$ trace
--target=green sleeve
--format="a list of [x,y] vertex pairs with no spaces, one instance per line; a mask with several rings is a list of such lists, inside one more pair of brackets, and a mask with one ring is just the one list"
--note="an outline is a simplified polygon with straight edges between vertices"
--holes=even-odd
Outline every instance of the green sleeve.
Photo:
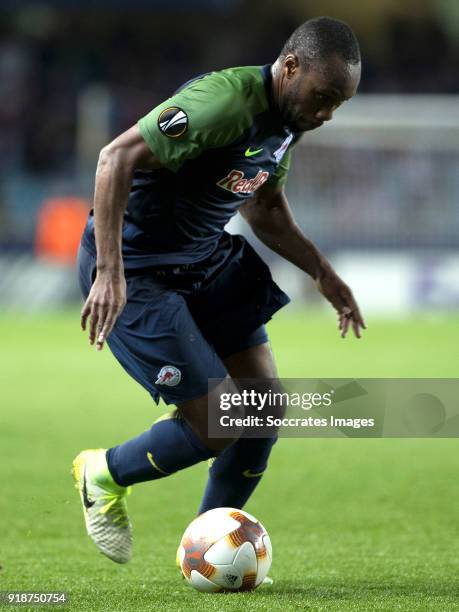
[[262,95],[263,89],[256,86],[256,80],[262,78],[259,69],[239,68],[212,73],[195,81],[155,108],[138,122],[139,129],[148,146],[164,167],[176,172],[186,160],[195,158],[208,149],[224,146],[234,141],[252,124],[254,115],[264,110],[267,104],[266,96]]
[[271,176],[267,182],[270,187],[282,187],[287,181],[291,158],[291,149],[289,148],[283,157],[276,170]]

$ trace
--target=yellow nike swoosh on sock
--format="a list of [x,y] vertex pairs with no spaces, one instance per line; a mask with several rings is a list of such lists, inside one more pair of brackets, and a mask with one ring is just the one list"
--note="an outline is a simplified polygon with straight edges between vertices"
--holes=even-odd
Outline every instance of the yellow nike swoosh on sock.
[[169,473],[160,468],[155,462],[151,453],[152,452],[147,452],[147,457],[149,461],[156,470],[165,475],[169,475]]
[[264,470],[261,472],[257,473],[253,473],[250,469],[246,469],[243,473],[243,477],[244,476],[248,478],[252,478],[261,476],[264,472]]

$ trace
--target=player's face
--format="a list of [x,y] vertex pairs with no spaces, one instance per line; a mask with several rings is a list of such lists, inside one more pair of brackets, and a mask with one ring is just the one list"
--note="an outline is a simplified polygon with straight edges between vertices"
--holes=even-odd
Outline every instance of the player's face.
[[355,95],[360,79],[360,64],[356,65],[347,64],[339,58],[332,58],[324,62],[311,64],[307,67],[303,67],[297,64],[292,66],[285,64],[283,68],[282,91],[280,102],[280,109],[287,126],[296,131],[309,131],[320,127],[324,122],[332,119],[334,111],[344,102]]

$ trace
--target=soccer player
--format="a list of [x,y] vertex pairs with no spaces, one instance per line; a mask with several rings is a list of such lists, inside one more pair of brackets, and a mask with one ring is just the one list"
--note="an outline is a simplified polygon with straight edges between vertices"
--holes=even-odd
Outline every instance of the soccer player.
[[157,420],[150,429],[131,440],[109,449],[85,450],[74,459],[73,473],[81,496],[87,531],[100,550],[112,560],[123,564],[131,558],[132,537],[126,504],[127,489],[135,483],[163,478],[206,459],[214,458],[199,512],[222,506],[242,508],[262,477],[275,439],[209,439],[207,428],[208,404],[223,382],[208,391],[208,379],[243,378],[276,379],[276,369],[264,324],[290,299],[273,281],[268,268],[243,237],[225,232],[225,224],[239,211],[262,242],[313,278],[319,290],[336,310],[343,338],[351,327],[358,338],[365,325],[351,291],[324,257],[295,224],[284,191],[292,149],[303,133],[320,127],[341,104],[356,94],[361,72],[359,45],[351,29],[342,21],[321,17],[306,22],[293,32],[273,65],[231,68],[197,77],[189,82],[101,151],[96,174],[94,206],[84,231],[79,256],[79,278],[85,301],[80,320],[84,331],[89,324],[89,342],[100,351],[106,342],[124,369],[158,401],[160,397],[177,408]]

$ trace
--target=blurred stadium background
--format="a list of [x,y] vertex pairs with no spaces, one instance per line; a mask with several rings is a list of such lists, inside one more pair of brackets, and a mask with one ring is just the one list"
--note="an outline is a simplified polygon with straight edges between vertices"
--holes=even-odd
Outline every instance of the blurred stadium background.
[[[459,3],[455,0],[374,0],[368,3],[333,0],[263,0],[202,0],[171,2],[159,0],[80,1],[77,6],[69,1],[17,2],[3,0],[0,10],[0,302],[1,310],[42,310],[80,301],[73,268],[74,255],[84,217],[91,202],[97,155],[102,146],[169,95],[178,85],[197,74],[226,66],[264,64],[274,60],[288,35],[302,20],[322,13],[345,19],[353,26],[361,43],[364,62],[359,96],[337,112],[334,121],[304,138],[295,155],[287,191],[300,226],[329,256],[355,291],[365,310],[400,315],[419,310],[450,310],[459,307],[459,48]],[[296,299],[318,300],[311,283],[301,274],[261,248],[283,286]],[[244,224],[236,219],[230,229],[245,232]]]
[[[363,77],[359,95],[337,112],[334,121],[306,137],[295,153],[287,191],[299,225],[327,254],[356,293],[370,326],[361,342],[339,339],[331,310],[322,302],[309,279],[259,246],[281,284],[295,299],[268,327],[282,377],[457,377],[457,348],[459,341],[459,2],[455,0],[173,0],[20,0],[2,0],[0,7],[0,451],[0,589],[71,591],[71,610],[235,610],[458,610],[458,459],[456,440],[280,440],[261,486],[247,506],[269,528],[274,545],[273,588],[225,600],[199,597],[178,579],[173,561],[181,533],[194,514],[207,476],[205,463],[160,482],[160,495],[153,484],[139,485],[129,503],[135,525],[136,556],[126,569],[113,566],[96,553],[84,532],[79,504],[68,474],[72,459],[81,448],[114,445],[149,427],[158,414],[147,393],[124,373],[107,350],[99,354],[89,349],[78,323],[79,296],[74,265],[77,244],[92,196],[98,150],[195,74],[230,66],[273,62],[290,31],[309,16],[328,15],[344,19],[354,27],[363,48]],[[235,218],[232,230],[246,230]]]

